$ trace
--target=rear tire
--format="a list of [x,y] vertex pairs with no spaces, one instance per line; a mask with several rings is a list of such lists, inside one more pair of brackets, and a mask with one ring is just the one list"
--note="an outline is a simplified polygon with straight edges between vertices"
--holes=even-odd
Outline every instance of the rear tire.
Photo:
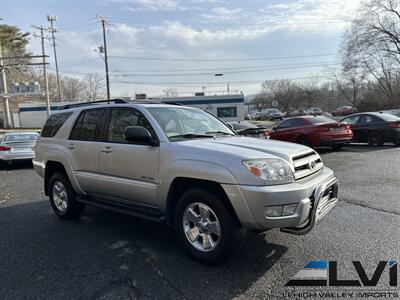
[[184,193],[180,199],[177,206],[174,223],[176,234],[181,244],[190,255],[201,262],[211,265],[215,265],[223,261],[228,258],[232,251],[240,248],[241,240],[240,228],[235,222],[233,217],[228,209],[217,196],[207,191],[200,189],[192,189]]
[[385,143],[384,142],[382,135],[378,132],[373,131],[368,134],[368,145],[371,147],[376,147],[381,146]]
[[49,198],[52,208],[56,215],[62,219],[75,219],[79,217],[84,211],[85,205],[81,203],[76,200],[76,195],[69,181],[65,175],[60,173],[54,173],[49,182]]
[[298,139],[298,143],[303,145],[306,146],[311,147],[311,143],[309,138],[306,136],[300,136]]

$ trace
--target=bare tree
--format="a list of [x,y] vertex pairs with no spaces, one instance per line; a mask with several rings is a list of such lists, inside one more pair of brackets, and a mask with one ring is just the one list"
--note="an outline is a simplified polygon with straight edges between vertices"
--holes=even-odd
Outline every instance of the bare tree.
[[78,79],[70,77],[63,77],[61,81],[62,93],[64,97],[65,101],[77,101],[84,100],[85,96],[86,84],[82,81]]
[[105,93],[104,86],[104,78],[103,78],[97,73],[89,73],[84,79],[85,85],[86,83],[85,92],[85,96],[88,100],[93,101],[95,101],[99,99],[104,98]]
[[[367,0],[362,3],[358,12],[353,21],[351,29],[344,37],[342,48],[343,72],[345,76],[354,83],[362,81],[367,82],[369,86],[378,89],[386,99],[390,100],[397,99],[398,103],[400,99],[400,9],[400,0]],[[361,77],[355,78],[360,75],[361,73]]]

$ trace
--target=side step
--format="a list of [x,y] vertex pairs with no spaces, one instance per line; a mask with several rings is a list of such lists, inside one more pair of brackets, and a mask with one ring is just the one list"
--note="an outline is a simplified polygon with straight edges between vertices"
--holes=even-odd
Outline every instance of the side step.
[[105,199],[97,197],[87,197],[79,196],[75,199],[82,203],[109,210],[128,215],[145,219],[161,223],[164,223],[166,220],[166,216],[164,215],[157,209],[149,207],[132,204],[128,204],[121,202],[113,200]]

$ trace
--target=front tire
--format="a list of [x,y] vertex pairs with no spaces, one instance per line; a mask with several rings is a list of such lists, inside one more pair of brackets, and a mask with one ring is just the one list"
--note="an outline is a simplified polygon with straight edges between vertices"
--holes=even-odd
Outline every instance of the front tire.
[[49,198],[52,208],[56,215],[62,219],[76,219],[81,215],[84,210],[85,206],[84,204],[80,203],[76,200],[76,195],[69,181],[66,176],[60,173],[54,173],[49,182]]
[[368,145],[372,147],[382,146],[384,143],[384,141],[382,135],[378,132],[373,131],[368,134]]
[[177,208],[175,216],[175,231],[180,242],[188,253],[197,260],[210,265],[214,265],[220,263],[228,257],[232,250],[237,248],[240,244],[240,228],[235,222],[231,213],[219,198],[215,195],[207,191],[200,189],[193,189],[184,193],[180,199]]
[[298,143],[303,145],[306,146],[311,147],[311,143],[310,139],[306,136],[300,136],[298,139]]

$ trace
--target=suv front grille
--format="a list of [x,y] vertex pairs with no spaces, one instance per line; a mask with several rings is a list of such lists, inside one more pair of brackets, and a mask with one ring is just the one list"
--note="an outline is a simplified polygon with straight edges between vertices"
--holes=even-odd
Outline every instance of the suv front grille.
[[319,156],[313,151],[311,152],[310,152],[293,157],[292,159],[294,167],[294,174],[295,180],[299,180],[309,176],[319,171],[323,166],[323,164]]

